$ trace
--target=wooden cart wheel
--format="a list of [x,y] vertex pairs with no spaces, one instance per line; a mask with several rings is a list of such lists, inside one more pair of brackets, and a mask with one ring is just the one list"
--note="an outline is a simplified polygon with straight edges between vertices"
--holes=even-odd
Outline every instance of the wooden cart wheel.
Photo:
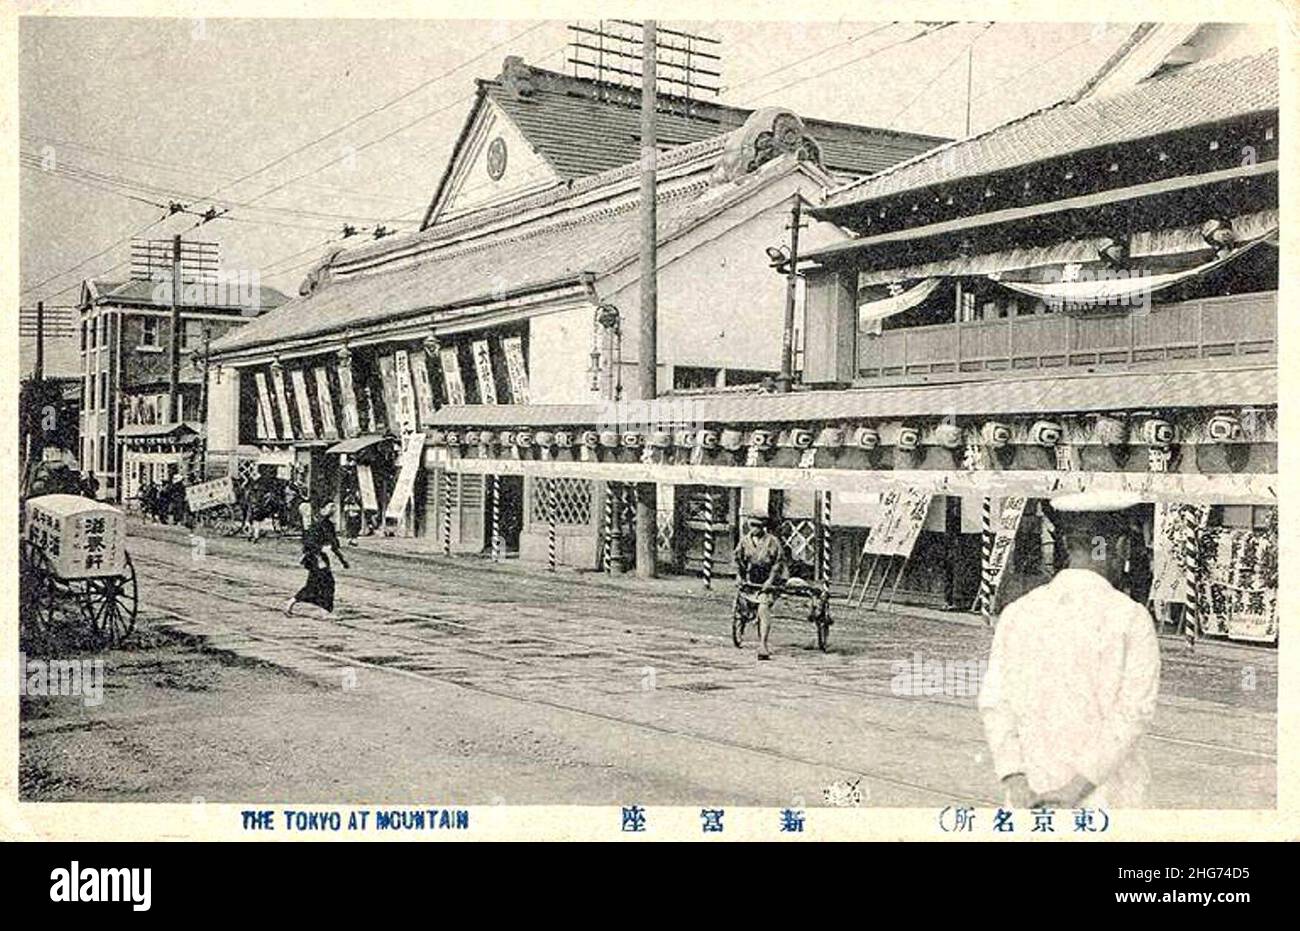
[[733,644],[738,648],[742,647],[745,629],[749,618],[745,601],[738,590],[733,604],[732,635]]
[[105,577],[88,580],[86,598],[94,628],[103,643],[110,646],[118,645],[133,633],[138,607],[138,591],[135,571],[129,553],[126,553],[123,575]]
[[22,540],[20,554],[20,587],[21,625],[31,634],[39,635],[53,624],[56,596],[51,568],[46,554],[29,540]]

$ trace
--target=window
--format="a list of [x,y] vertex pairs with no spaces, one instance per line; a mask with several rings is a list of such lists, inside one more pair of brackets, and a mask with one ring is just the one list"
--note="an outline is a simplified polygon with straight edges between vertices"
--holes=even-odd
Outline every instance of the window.
[[96,410],[96,389],[97,379],[94,373],[91,373],[88,378],[88,383],[89,395],[87,407],[88,412]]
[[158,319],[154,317],[144,317],[142,320],[142,331],[140,343],[140,348],[157,348],[159,344],[158,337]]
[[102,346],[107,347],[109,343],[109,315],[105,313],[100,316],[100,342]]
[[84,319],[81,323],[80,334],[80,348],[83,353],[87,350],[87,341],[88,337],[87,330],[87,323]]
[[184,320],[181,336],[182,340],[181,347],[183,351],[187,351],[198,348],[202,345],[202,321],[198,320]]
[[107,371],[100,372],[100,390],[99,394],[101,407],[108,409],[108,398]]
[[101,433],[98,443],[98,471],[102,473],[106,470],[106,445],[104,436]]
[[97,346],[97,326],[95,318],[92,318],[88,321],[89,325],[89,349],[94,350]]
[[674,390],[713,388],[718,385],[718,369],[711,367],[685,366],[673,366]]

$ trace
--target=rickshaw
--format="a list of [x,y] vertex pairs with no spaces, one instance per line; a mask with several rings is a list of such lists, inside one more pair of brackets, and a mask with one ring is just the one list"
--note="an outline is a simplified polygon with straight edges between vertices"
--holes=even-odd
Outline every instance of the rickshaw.
[[[771,591],[779,597],[773,607],[772,621],[785,620],[806,620],[814,625],[817,648],[826,652],[832,621],[830,607],[830,588],[828,582],[808,582],[796,575],[778,582]],[[760,591],[761,585],[741,581],[737,587],[732,616],[732,639],[736,647],[742,647],[747,625],[757,622],[757,604],[751,597]],[[789,611],[778,613],[781,605],[807,604],[807,613]]]
[[133,633],[138,607],[138,594],[135,570],[125,546],[126,526],[122,511],[98,500],[70,494],[47,494],[26,499],[24,510],[24,525],[20,547],[20,574],[21,622],[29,633],[49,632],[70,609],[91,630],[102,645],[116,645]]

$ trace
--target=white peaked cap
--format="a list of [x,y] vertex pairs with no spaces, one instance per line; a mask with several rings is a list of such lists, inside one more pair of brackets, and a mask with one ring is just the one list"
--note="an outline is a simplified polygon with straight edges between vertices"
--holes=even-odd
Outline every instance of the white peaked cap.
[[1098,513],[1122,511],[1140,504],[1142,499],[1133,494],[1120,491],[1091,491],[1060,495],[1050,499],[1050,506],[1059,513],[1073,513],[1094,512]]

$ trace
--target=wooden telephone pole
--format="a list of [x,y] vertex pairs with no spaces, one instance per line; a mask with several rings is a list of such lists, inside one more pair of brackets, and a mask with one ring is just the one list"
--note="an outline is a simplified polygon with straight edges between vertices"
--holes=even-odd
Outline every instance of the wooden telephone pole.
[[[657,150],[656,137],[656,56],[657,28],[655,20],[646,20],[643,24],[641,106],[641,156],[640,207],[641,229],[638,370],[641,401],[653,401],[657,395],[657,234],[656,185]],[[657,497],[655,483],[645,482],[638,485],[636,491],[636,573],[638,577],[653,578],[657,573]]]
[[181,328],[180,307],[181,250],[181,238],[178,234],[173,237],[172,262],[172,279],[170,325],[170,357],[168,407],[168,423],[176,424],[178,417]]

